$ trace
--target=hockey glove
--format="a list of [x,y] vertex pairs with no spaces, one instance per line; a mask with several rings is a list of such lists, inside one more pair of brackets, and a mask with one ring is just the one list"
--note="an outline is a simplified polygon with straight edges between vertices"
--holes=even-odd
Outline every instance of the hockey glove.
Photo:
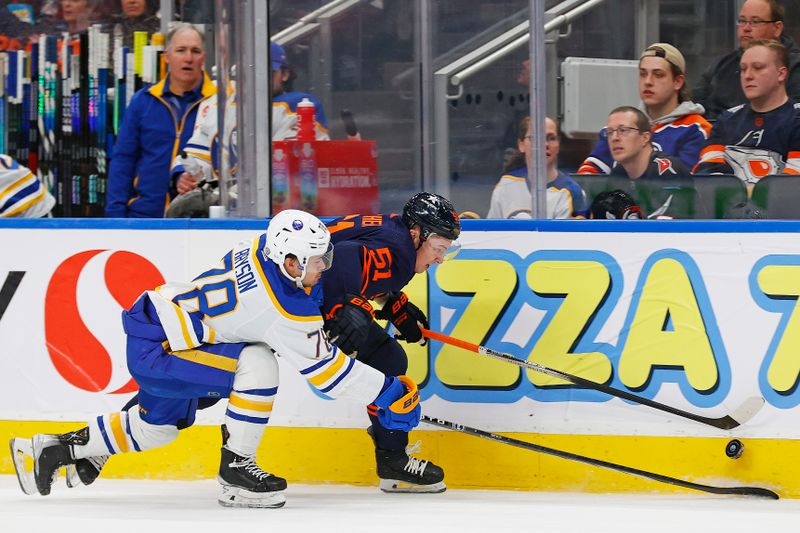
[[327,335],[331,342],[335,343],[342,351],[349,355],[355,355],[367,340],[370,326],[373,322],[374,311],[370,303],[363,297],[353,294],[347,294],[343,304],[337,304],[326,317],[326,322],[324,328]]
[[421,407],[419,403],[419,394],[417,385],[409,376],[398,376],[396,377],[387,377],[389,382],[385,389],[374,401],[377,411],[376,415],[381,425],[387,429],[394,430],[410,431],[420,423]]
[[391,321],[399,333],[396,337],[401,340],[411,343],[415,343],[420,342],[423,338],[422,332],[420,328],[420,324],[427,329],[429,325],[428,321],[425,315],[419,308],[409,301],[407,295],[403,292],[391,292],[387,294],[387,300],[383,308],[374,314],[377,318]]

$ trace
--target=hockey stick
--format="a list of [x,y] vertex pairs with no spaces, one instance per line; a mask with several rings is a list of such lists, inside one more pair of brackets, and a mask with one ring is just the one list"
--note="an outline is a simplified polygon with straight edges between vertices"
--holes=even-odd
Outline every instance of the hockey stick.
[[510,354],[499,352],[486,347],[458,339],[423,328],[422,332],[425,337],[458,347],[493,358],[564,380],[576,385],[603,392],[613,396],[628,400],[704,424],[723,429],[729,430],[737,427],[749,420],[761,409],[765,402],[763,397],[751,397],[745,400],[732,414],[717,418],[707,417],[686,411],[618,389],[538,364],[525,360],[520,359]]
[[771,499],[779,499],[779,495],[771,490],[759,487],[719,487],[695,483],[647,471],[584,456],[539,445],[470,427],[452,422],[423,415],[421,421],[428,424],[505,444],[562,458],[613,470],[645,478],[694,490],[716,494],[748,496]]

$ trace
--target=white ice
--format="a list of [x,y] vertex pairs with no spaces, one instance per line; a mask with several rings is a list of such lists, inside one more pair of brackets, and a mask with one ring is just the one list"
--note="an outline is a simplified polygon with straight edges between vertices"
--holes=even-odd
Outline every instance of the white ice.
[[286,492],[288,504],[282,509],[232,509],[220,507],[216,502],[218,486],[214,479],[193,482],[99,479],[92,486],[67,489],[61,477],[50,496],[26,496],[21,491],[14,476],[0,475],[0,533],[60,531],[83,533],[206,533],[263,532],[267,533],[340,532],[349,533],[486,532],[505,531],[547,533],[566,532],[619,533],[630,532],[709,533],[720,532],[793,531],[800,513],[800,500],[769,501],[702,494],[655,495],[551,493],[475,490],[449,490],[442,494],[383,494],[375,487],[290,485]]

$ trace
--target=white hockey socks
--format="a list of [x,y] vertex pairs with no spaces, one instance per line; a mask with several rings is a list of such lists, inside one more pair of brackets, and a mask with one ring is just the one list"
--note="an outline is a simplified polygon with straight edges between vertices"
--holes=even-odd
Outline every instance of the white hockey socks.
[[253,344],[244,348],[239,358],[225,418],[225,424],[230,435],[227,444],[229,449],[242,456],[251,456],[255,454],[272,411],[273,401],[278,389],[278,365],[275,355],[265,345]]
[[89,440],[86,445],[78,446],[73,446],[73,454],[75,459],[145,450],[165,445],[177,438],[178,430],[175,426],[150,424],[140,419],[137,406],[128,411],[116,412],[99,416],[89,422]]

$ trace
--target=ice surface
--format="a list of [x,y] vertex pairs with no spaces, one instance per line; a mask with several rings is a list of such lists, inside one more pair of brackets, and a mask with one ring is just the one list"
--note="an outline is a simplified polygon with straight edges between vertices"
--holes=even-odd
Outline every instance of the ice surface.
[[0,475],[0,532],[5,533],[52,531],[73,531],[83,533],[161,533],[234,533],[250,531],[275,533],[334,532],[354,533],[481,532],[509,531],[545,533],[568,532],[618,533],[623,532],[667,532],[671,533],[718,532],[728,533],[779,530],[794,531],[800,511],[800,500],[770,501],[702,494],[652,495],[549,493],[477,490],[449,490],[442,494],[383,494],[377,488],[334,485],[290,485],[287,491],[287,505],[280,509],[227,509],[216,504],[218,485],[213,479],[193,482],[99,479],[92,486],[67,489],[62,476],[47,497],[23,495],[14,476]]

